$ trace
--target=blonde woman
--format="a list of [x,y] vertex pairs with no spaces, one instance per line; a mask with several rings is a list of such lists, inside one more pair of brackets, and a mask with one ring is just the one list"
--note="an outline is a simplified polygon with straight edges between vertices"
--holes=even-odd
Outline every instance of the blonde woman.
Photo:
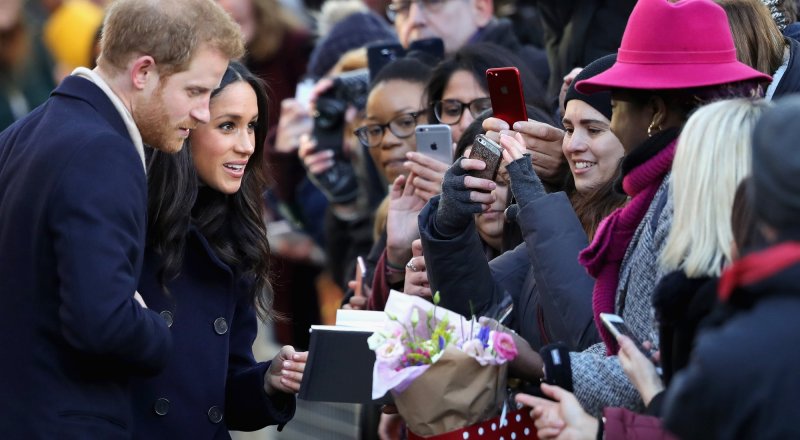
[[[676,371],[686,367],[699,321],[707,315],[716,302],[717,281],[722,269],[733,260],[732,244],[746,242],[749,237],[734,237],[731,224],[731,214],[738,185],[751,173],[751,134],[756,123],[769,104],[761,99],[735,99],[716,102],[700,108],[686,123],[677,145],[673,164],[670,196],[674,205],[673,222],[660,261],[662,268],[670,272],[658,285],[653,300],[660,327],[660,357],[663,370],[663,383],[652,363],[626,338],[620,341],[620,363],[648,406],[647,414],[661,415],[660,396]],[[575,431],[588,434],[604,429],[605,438],[634,438],[636,434],[649,438],[660,438],[660,421],[654,417],[638,416],[619,408],[606,408],[603,412],[605,424],[583,412],[574,396],[559,388],[547,386],[542,390],[559,403],[526,396],[517,399],[521,402],[537,408],[531,413],[537,420],[539,438],[549,438]]]

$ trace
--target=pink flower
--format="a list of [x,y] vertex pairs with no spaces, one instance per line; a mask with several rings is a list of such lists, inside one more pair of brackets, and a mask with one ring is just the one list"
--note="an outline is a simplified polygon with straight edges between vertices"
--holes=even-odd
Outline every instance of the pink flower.
[[508,361],[514,360],[518,353],[513,337],[508,333],[493,331],[492,334],[492,347],[499,357]]

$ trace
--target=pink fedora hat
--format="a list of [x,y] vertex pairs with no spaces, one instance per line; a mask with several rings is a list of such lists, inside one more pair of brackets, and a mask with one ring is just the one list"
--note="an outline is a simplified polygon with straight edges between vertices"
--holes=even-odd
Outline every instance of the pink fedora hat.
[[577,83],[575,88],[583,94],[618,88],[651,90],[692,88],[716,85],[746,80],[772,81],[770,77],[736,60],[736,51],[725,12],[722,8],[710,0],[686,0],[671,4],[666,0],[639,0],[633,10],[626,26],[616,62],[610,69],[594,77]]

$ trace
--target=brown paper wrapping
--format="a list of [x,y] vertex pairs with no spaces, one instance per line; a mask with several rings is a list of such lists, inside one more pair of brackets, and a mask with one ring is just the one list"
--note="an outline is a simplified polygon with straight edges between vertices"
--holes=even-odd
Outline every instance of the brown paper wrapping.
[[440,359],[418,378],[402,393],[393,392],[395,405],[411,431],[419,436],[428,436],[440,434],[465,427],[499,415],[506,396],[506,374],[507,364],[499,366],[488,365],[483,367],[473,358],[453,347],[448,347]]

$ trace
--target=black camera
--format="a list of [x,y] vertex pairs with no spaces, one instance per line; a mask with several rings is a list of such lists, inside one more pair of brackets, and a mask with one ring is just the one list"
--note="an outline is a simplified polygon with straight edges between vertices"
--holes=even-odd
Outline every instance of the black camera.
[[342,156],[341,145],[344,137],[345,115],[348,105],[352,105],[358,109],[363,109],[366,103],[368,86],[368,72],[365,68],[340,75],[334,79],[333,86],[317,99],[314,120],[313,135],[317,142],[317,150],[333,150],[337,156]]
[[368,86],[368,72],[365,68],[343,74],[335,78],[332,87],[317,99],[314,113],[313,136],[317,142],[316,151],[330,150],[334,152],[334,163],[332,167],[321,173],[311,176],[318,188],[323,191],[331,203],[349,203],[357,197],[358,185],[354,169],[348,158],[343,154],[342,145],[344,140],[345,114],[348,106],[352,105],[358,109],[363,109],[366,103]]

